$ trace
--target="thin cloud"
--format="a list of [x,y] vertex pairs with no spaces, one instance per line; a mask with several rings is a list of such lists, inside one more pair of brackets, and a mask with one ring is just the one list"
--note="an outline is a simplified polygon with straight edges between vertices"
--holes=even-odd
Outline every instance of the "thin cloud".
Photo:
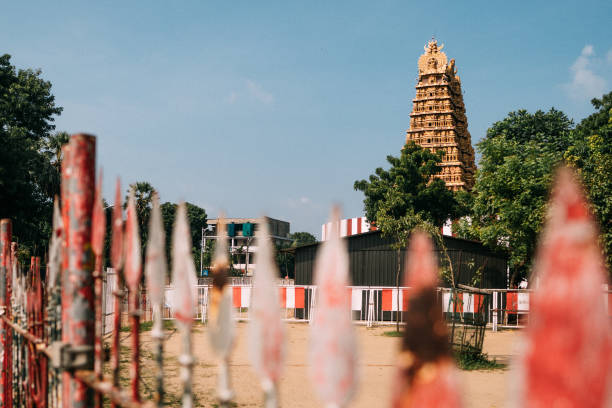
[[270,104],[274,102],[274,97],[271,93],[267,91],[259,84],[251,80],[247,80],[246,82],[248,93],[256,99],[265,104]]
[[[594,97],[598,97],[605,93],[608,88],[608,82],[601,76],[596,73],[594,69],[598,62],[595,57],[595,51],[593,45],[586,45],[582,50],[581,54],[570,68],[572,76],[571,82],[564,84],[564,89],[572,99],[579,100],[586,100]],[[612,59],[611,53],[609,50],[607,57],[608,60]]]
[[303,196],[296,199],[297,198],[289,198],[287,202],[289,207],[292,208],[297,208],[310,207],[314,206],[312,200],[308,197]]
[[238,97],[238,95],[235,91],[231,91],[225,98],[225,102],[229,104],[231,104],[235,103]]

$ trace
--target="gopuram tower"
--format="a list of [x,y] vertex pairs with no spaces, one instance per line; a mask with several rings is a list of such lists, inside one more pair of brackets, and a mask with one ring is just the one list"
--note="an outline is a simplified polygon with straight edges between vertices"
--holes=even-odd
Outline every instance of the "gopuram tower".
[[434,152],[443,151],[442,171],[435,176],[444,180],[448,189],[453,191],[462,190],[470,190],[474,184],[474,175],[475,169],[474,154],[464,106],[460,79],[456,72],[454,58],[448,64],[446,54],[441,51],[445,45],[438,46],[437,41],[433,39],[424,47],[425,53],[418,59],[418,82],[416,86],[416,96],[413,100],[413,109],[410,115],[410,127],[407,131],[406,142],[413,141],[417,144]]

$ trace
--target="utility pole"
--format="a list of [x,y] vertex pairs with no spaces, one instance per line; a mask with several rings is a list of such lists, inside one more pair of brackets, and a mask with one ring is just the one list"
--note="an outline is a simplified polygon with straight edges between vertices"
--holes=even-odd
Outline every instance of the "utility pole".
[[245,272],[245,276],[249,275],[248,274],[249,260],[249,248],[251,240],[251,238],[247,238],[247,242],[246,259]]
[[198,275],[201,277],[202,277],[203,269],[203,258],[205,247],[205,231],[203,226],[201,229],[201,242],[200,261],[200,270]]

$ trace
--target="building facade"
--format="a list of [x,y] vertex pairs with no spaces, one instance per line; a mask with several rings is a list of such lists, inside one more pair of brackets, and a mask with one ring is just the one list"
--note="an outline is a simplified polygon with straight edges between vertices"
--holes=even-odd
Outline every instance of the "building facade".
[[[342,237],[360,234],[373,230],[377,230],[376,226],[370,224],[365,217],[354,217],[340,220],[340,224],[335,224],[339,231],[341,237]],[[325,241],[330,238],[333,231],[333,222],[328,222],[322,225],[322,230],[321,241]]]
[[474,186],[475,160],[464,105],[460,78],[455,67],[454,58],[447,62],[447,56],[442,50],[444,45],[438,46],[437,41],[433,38],[425,47],[425,53],[418,59],[418,82],[416,86],[416,95],[413,101],[413,109],[410,115],[410,127],[407,131],[406,143],[411,141],[434,152],[443,151],[442,171],[434,177],[440,178],[445,181],[447,188],[454,191],[461,190],[469,190]]
[[[288,222],[268,217],[260,218],[225,218],[224,220],[227,226],[227,235],[229,251],[233,259],[232,268],[243,273],[246,276],[251,276],[256,268],[255,257],[258,248],[255,236],[255,231],[257,231],[262,223],[266,223],[271,238],[275,241],[291,241],[290,236],[290,223]],[[202,231],[202,245],[203,251],[207,250],[207,241],[220,239],[220,235],[217,230],[219,219],[209,219],[207,222],[208,228]],[[203,275],[208,276],[207,265],[202,265]]]

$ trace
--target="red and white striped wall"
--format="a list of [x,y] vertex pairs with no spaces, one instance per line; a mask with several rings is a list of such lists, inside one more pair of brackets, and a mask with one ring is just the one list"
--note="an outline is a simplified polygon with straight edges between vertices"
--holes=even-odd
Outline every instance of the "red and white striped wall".
[[288,286],[279,288],[280,300],[281,307],[289,309],[293,308],[296,309],[301,309],[305,308],[305,287],[296,287]]
[[[322,241],[327,240],[334,228],[340,228],[340,236],[342,237],[355,235],[371,231],[377,230],[376,226],[370,224],[365,217],[356,217],[354,218],[342,219],[338,227],[338,224],[332,225],[333,223],[329,222],[322,225]],[[453,236],[452,229],[453,222],[449,218],[441,228],[442,235],[449,236]]]
[[[300,287],[289,286],[285,287],[279,287],[280,304],[282,308],[295,309],[305,308],[305,287]],[[249,308],[251,299],[251,286],[232,286],[232,305],[236,308]]]
[[340,236],[342,237],[355,235],[378,229],[374,226],[371,226],[365,217],[357,217],[355,218],[341,219],[339,226],[330,222],[322,225],[322,241],[327,240],[333,230],[332,228],[340,228]]
[[506,292],[506,310],[511,311],[529,311],[529,292]]
[[450,292],[442,292],[442,306],[443,312],[450,313],[477,313],[484,301],[484,295],[455,292],[454,295]]
[[238,308],[250,308],[251,289],[253,289],[249,286],[232,286],[232,303],[233,307]]

